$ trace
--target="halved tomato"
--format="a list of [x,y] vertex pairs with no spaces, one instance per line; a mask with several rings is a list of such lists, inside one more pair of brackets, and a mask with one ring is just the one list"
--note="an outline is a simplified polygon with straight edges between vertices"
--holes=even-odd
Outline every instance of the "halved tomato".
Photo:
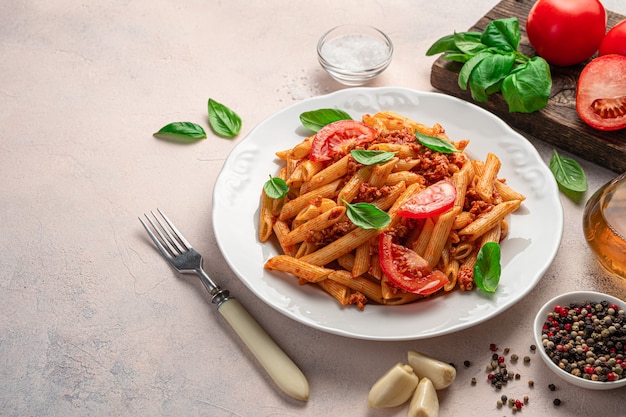
[[405,217],[414,218],[425,218],[434,216],[442,213],[453,207],[456,197],[456,189],[453,183],[447,178],[427,187],[414,195],[399,207],[398,214]]
[[342,120],[328,124],[317,132],[312,142],[310,160],[316,162],[330,160],[337,154],[343,156],[356,146],[368,143],[374,140],[377,134],[375,129],[361,122],[352,120]]
[[584,67],[579,77],[576,95],[576,109],[581,119],[590,126],[597,129],[608,131],[626,128],[626,56],[610,54],[597,57]]
[[409,292],[425,296],[432,294],[441,289],[449,280],[447,276],[442,272],[438,270],[433,270],[425,259],[412,250],[404,246],[393,243],[393,238],[390,234],[382,233],[379,237],[379,245],[378,249],[379,261],[382,270],[392,283],[399,288]]

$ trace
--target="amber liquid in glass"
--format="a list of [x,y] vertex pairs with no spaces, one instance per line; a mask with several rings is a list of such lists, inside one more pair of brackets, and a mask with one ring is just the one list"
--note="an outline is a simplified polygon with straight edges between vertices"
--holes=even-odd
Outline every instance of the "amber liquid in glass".
[[583,229],[588,243],[600,262],[608,271],[626,279],[626,173],[618,177],[601,188],[590,198],[586,205],[583,217]]

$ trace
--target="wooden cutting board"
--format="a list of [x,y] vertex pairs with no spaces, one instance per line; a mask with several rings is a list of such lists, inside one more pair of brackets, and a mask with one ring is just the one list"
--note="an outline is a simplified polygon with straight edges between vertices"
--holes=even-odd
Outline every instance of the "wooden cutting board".
[[[524,135],[539,139],[573,154],[619,173],[626,171],[626,129],[612,132],[604,132],[593,129],[580,120],[575,109],[575,94],[577,80],[584,64],[569,67],[551,67],[553,81],[552,92],[547,106],[540,111],[529,114],[509,113],[507,104],[500,94],[492,95],[487,103],[478,103],[473,100],[469,91],[461,90],[457,82],[461,65],[440,57],[433,64],[431,72],[431,84],[438,90],[474,103],[494,113]],[[489,22],[496,19],[515,17],[519,20],[522,37],[519,50],[530,57],[536,54],[528,41],[525,29],[527,16],[535,0],[503,0],[468,30],[482,32]],[[609,28],[625,18],[625,16],[607,10]],[[459,28],[459,32],[465,29]]]

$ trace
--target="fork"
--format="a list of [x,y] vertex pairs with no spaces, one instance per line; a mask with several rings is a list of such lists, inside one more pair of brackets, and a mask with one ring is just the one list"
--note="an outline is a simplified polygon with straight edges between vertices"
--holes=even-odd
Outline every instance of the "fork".
[[178,272],[197,274],[212,298],[212,303],[216,304],[218,310],[241,338],[275,383],[287,394],[300,401],[307,401],[309,397],[309,386],[306,378],[300,369],[296,365],[248,312],[239,301],[229,295],[229,291],[221,288],[213,281],[203,269],[201,254],[197,252],[162,211],[157,209],[158,215],[151,211],[151,217],[144,213],[145,220],[138,217],[150,237],[161,253]]

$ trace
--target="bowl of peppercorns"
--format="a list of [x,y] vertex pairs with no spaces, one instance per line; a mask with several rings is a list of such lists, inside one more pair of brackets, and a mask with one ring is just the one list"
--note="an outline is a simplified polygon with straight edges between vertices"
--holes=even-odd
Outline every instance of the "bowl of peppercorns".
[[576,291],[560,295],[548,301],[537,313],[534,323],[534,336],[540,355],[548,367],[557,375],[576,386],[596,390],[606,390],[626,386],[626,302],[610,295],[591,291]]

